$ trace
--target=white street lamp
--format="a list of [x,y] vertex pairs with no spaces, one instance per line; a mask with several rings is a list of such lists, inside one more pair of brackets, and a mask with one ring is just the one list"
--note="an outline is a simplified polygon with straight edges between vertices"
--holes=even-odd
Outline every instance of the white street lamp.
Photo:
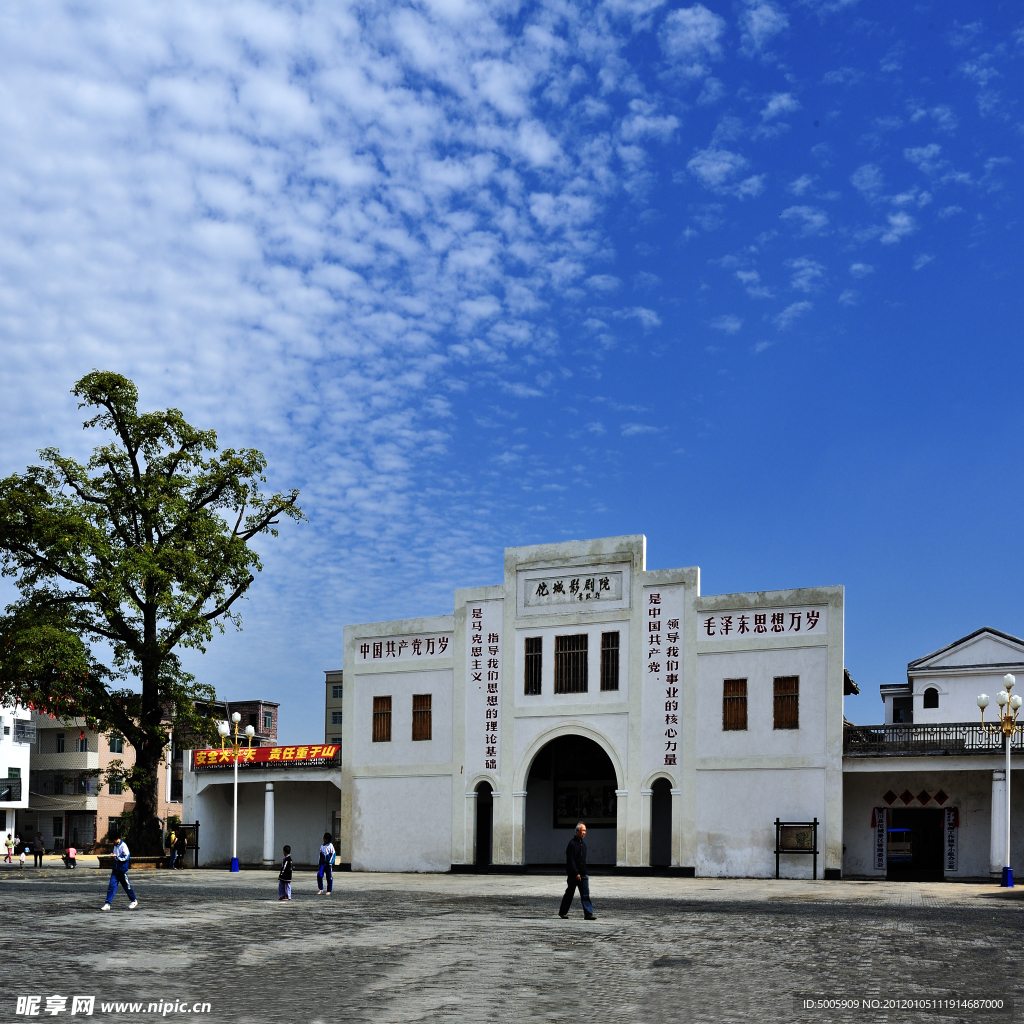
[[[237,855],[237,806],[238,784],[238,761],[242,746],[238,727],[241,720],[241,714],[236,712],[231,715],[231,721],[234,726],[234,737],[230,740],[233,754],[234,774],[233,801],[233,838],[231,868],[232,872],[239,872],[239,863]],[[222,749],[224,749],[224,739],[231,736],[231,727],[227,721],[220,721],[218,725],[218,732],[222,738]],[[251,726],[247,726],[244,731],[250,749],[255,729]]]
[[1004,678],[1005,689],[997,693],[996,700],[999,710],[996,723],[991,726],[986,725],[984,721],[984,711],[991,701],[987,694],[982,694],[977,697],[977,703],[981,711],[983,731],[992,735],[1003,734],[1006,753],[1005,785],[1006,797],[1005,805],[1006,813],[1006,841],[1004,865],[1002,870],[1001,887],[1014,887],[1013,874],[1011,864],[1011,757],[1012,737],[1024,727],[1017,725],[1018,712],[1024,702],[1020,695],[1009,696],[1016,681],[1012,674],[1006,674]]

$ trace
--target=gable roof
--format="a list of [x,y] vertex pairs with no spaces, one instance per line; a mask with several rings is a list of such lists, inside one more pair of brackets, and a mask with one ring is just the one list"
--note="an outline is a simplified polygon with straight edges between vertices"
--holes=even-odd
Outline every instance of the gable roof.
[[936,651],[908,663],[908,678],[930,672],[967,672],[975,670],[1001,671],[1005,669],[1024,669],[1024,640],[988,627],[982,628]]

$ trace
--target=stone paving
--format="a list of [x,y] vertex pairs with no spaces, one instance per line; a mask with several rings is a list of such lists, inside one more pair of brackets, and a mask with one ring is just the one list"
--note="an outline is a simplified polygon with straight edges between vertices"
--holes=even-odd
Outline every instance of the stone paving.
[[[103,1003],[165,1001],[164,1005],[211,1003],[210,1021],[365,1022],[637,1022],[1017,1020],[1021,1010],[884,1009],[886,999],[1000,998],[1023,1007],[1021,931],[1024,892],[985,885],[592,877],[592,893],[599,920],[585,923],[577,901],[567,922],[555,916],[564,882],[558,876],[337,874],[333,897],[317,897],[313,873],[296,872],[293,903],[278,903],[275,872],[206,870],[132,872],[140,906],[133,912],[120,892],[110,913],[100,913],[108,875],[91,867],[68,871],[49,863],[40,869],[1,866],[5,958],[0,980],[0,1021],[18,1021],[17,996],[39,996],[44,1018],[47,995],[96,996],[94,1019],[144,1020],[146,1012],[102,1010]],[[814,997],[882,1000],[881,1007],[802,1009],[801,1000]]]

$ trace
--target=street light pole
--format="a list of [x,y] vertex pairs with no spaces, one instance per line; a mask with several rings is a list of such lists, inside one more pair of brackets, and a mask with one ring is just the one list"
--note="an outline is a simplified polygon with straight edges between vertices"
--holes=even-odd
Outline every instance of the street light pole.
[[[238,728],[241,718],[240,713],[236,712],[231,715],[231,720],[234,725],[234,734],[231,740],[233,756],[233,836],[231,865],[230,870],[237,873],[240,869],[237,853],[237,808],[238,786],[238,762],[240,751],[242,746]],[[218,724],[218,731],[222,738],[222,749],[224,749],[224,740],[229,737],[231,731],[228,721],[223,721]],[[250,748],[255,731],[253,726],[249,725],[244,730]]]
[[1011,696],[1010,693],[1016,681],[1014,675],[1007,673],[1004,678],[1005,689],[997,694],[996,699],[999,709],[997,722],[990,727],[984,721],[984,711],[991,701],[987,694],[982,694],[977,697],[977,704],[981,711],[983,731],[991,735],[1003,734],[1006,756],[1005,783],[1005,828],[1006,832],[1005,855],[1001,881],[1001,887],[1014,887],[1014,882],[1011,864],[1011,757],[1012,737],[1024,727],[1017,725],[1018,714],[1024,701],[1019,694]]

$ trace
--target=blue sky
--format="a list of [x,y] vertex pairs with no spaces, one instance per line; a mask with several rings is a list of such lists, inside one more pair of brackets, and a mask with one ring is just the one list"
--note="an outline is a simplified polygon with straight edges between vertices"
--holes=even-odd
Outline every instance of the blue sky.
[[1021,535],[1021,187],[1024,18],[1018,4],[742,1],[681,6],[649,0],[529,4],[447,1],[428,4],[37,4],[1,13],[0,301],[2,473],[21,469],[46,444],[82,454],[87,440],[68,388],[91,367],[119,370],[138,382],[144,407],[174,405],[229,444],[263,448],[275,487],[300,486],[309,521],[266,546],[266,569],[243,608],[245,631],[220,638],[192,666],[226,695],[281,700],[283,740],[314,739],[322,721],[322,669],[340,667],[344,623],[450,611],[453,587],[499,582],[504,545],[645,532],[649,567],[700,565],[704,593],[841,583],[847,587],[846,663],[864,691],[846,704],[852,721],[879,720],[878,684],[904,679],[905,663],[985,624],[1024,635]]

